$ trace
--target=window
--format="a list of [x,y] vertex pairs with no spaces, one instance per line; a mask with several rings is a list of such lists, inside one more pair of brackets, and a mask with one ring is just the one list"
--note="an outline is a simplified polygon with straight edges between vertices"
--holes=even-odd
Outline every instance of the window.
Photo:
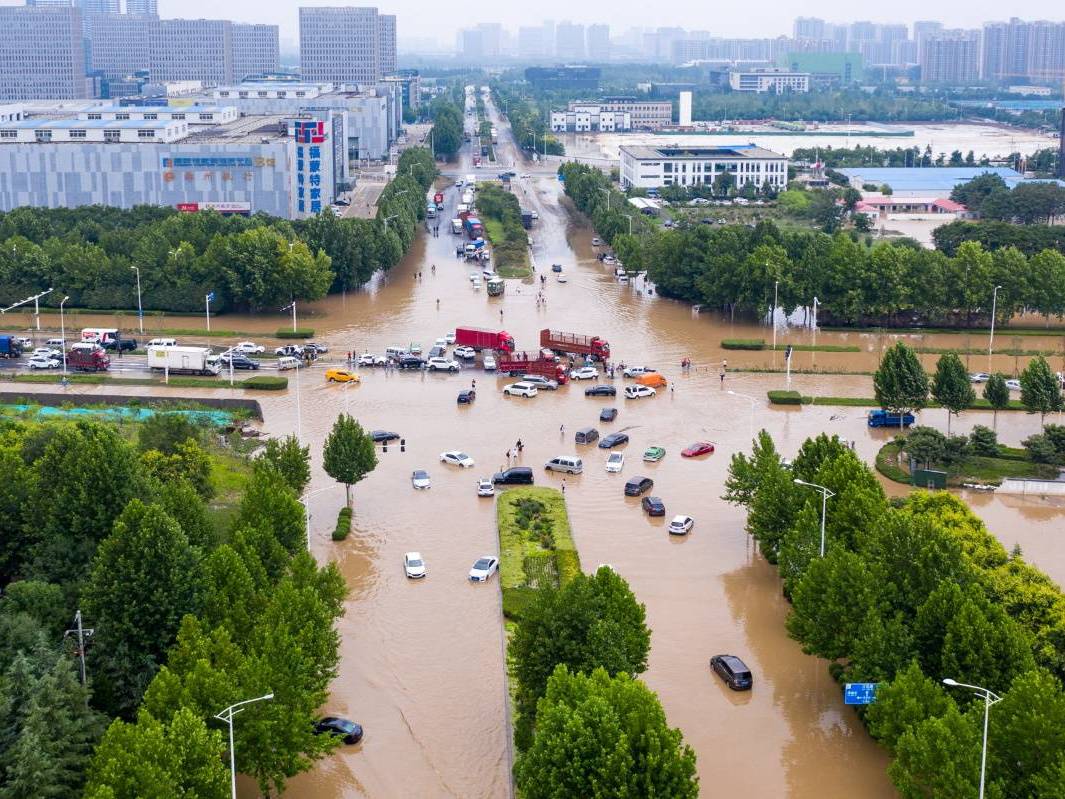
[[8,139],[17,138],[17,130],[8,130],[0,130],[0,138]]
[[144,113],[144,120],[157,120],[159,115],[155,113]]
[[50,130],[35,130],[35,137],[37,142],[50,142],[52,138]]
[[104,138],[105,142],[116,142],[120,141],[121,131],[119,130],[104,130]]
[[155,138],[155,130],[151,129],[138,129],[138,138],[141,139]]
[[70,139],[86,139],[86,130],[82,129],[71,129],[68,134]]
[[185,120],[187,116],[183,113],[174,113],[171,117],[172,120]]
[[130,115],[127,113],[115,113],[115,119],[121,121],[125,121],[130,119]]
[[102,114],[98,113],[89,113],[86,117],[90,120],[102,120]]

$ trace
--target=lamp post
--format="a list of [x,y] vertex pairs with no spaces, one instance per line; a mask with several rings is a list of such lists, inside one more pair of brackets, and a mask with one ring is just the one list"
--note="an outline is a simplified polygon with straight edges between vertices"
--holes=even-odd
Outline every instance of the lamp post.
[[1000,285],[995,285],[993,292],[993,304],[989,339],[988,352],[988,372],[991,373],[991,366],[992,352],[995,324],[997,305],[997,291],[1003,287]]
[[826,487],[820,485],[807,482],[797,478],[793,480],[795,484],[807,486],[819,490],[822,494],[822,505],[820,535],[820,557],[823,558],[825,553],[825,523],[827,507],[827,498],[831,496],[835,496],[835,493],[831,491]]
[[611,192],[610,188],[602,188],[601,186],[600,190],[606,194],[607,198],[608,211],[610,210]]
[[205,304],[206,326],[207,333],[210,333],[210,302],[214,299],[215,295],[213,291],[205,294]]
[[297,358],[296,368],[295,389],[295,394],[297,417],[297,430],[296,437],[298,442],[302,442],[302,418],[300,392],[300,371],[299,358]]
[[61,324],[61,340],[62,362],[62,371],[64,382],[67,375],[67,353],[65,345],[65,330],[64,307],[65,302],[69,300],[69,296],[64,296],[59,305]]
[[632,230],[632,215],[625,214],[624,216],[627,218],[629,227],[629,236],[633,235]]
[[139,333],[143,336],[144,332],[143,325],[143,316],[140,274],[138,266],[131,266],[130,268],[135,271],[136,275],[137,297],[139,327]]
[[288,306],[283,307],[280,311],[283,312],[291,310],[292,314],[292,328],[294,333],[297,329],[296,312],[296,302],[294,297],[292,301]]
[[243,701],[227,707],[214,717],[228,724],[231,768],[231,799],[236,799],[237,795],[236,786],[235,752],[233,730],[233,717],[242,710],[244,706],[255,702],[273,699],[274,694],[270,693],[259,697]]
[[751,404],[751,410],[749,422],[749,437],[752,442],[753,440],[753,426],[755,409],[757,401],[755,397],[728,389],[728,394],[744,398],[748,400]]
[[325,491],[335,488],[337,486],[331,485],[306,493],[298,499],[304,507],[305,513],[305,526],[308,552],[310,552],[310,526],[311,516],[309,510],[309,499],[314,496]]
[[775,319],[778,301],[778,296],[779,280],[774,281],[774,299],[771,318],[771,322],[773,330],[773,350],[774,354],[773,359],[775,365],[775,356],[777,340],[777,333]]
[[979,799],[984,799],[987,748],[988,738],[988,721],[990,706],[1002,700],[1002,697],[985,688],[958,682],[951,678],[944,678],[941,682],[951,687],[967,688],[983,696],[985,701],[985,705],[979,788]]

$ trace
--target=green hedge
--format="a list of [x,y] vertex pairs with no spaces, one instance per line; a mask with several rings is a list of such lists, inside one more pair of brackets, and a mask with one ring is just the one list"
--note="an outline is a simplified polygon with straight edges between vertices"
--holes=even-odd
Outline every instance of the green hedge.
[[731,350],[762,350],[766,348],[765,339],[723,339],[720,345],[722,349]]
[[555,561],[560,585],[565,585],[581,573],[581,568],[578,552],[574,549],[557,549],[555,552]]
[[298,328],[294,330],[286,329],[278,329],[275,334],[276,338],[283,339],[308,339],[313,337],[315,332],[314,329],[304,328]]
[[514,621],[520,621],[526,610],[533,602],[537,594],[537,589],[528,587],[517,587],[503,591],[502,607],[505,618]]
[[288,385],[288,377],[264,375],[251,377],[240,382],[241,387],[252,390],[263,390],[276,391],[285,389]]
[[801,405],[803,398],[799,391],[779,390],[772,390],[768,392],[768,398],[771,404],[788,405]]
[[332,534],[333,541],[341,541],[346,539],[350,533],[352,517],[352,509],[346,506],[340,509],[335,527]]

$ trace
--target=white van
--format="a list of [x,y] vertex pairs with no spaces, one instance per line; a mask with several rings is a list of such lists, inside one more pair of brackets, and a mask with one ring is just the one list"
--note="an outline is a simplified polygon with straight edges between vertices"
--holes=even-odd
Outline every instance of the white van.
[[282,356],[278,358],[277,367],[279,371],[282,371],[294,369],[298,369],[299,365],[299,362],[297,358],[290,356]]
[[410,353],[407,347],[386,347],[385,354],[386,358],[390,358],[397,359]]
[[576,456],[556,456],[545,463],[545,469],[549,471],[557,471],[570,474],[580,474],[583,470],[583,464],[582,459]]
[[170,338],[157,338],[151,340],[147,343],[146,348],[155,347],[174,347],[178,345],[176,339]]

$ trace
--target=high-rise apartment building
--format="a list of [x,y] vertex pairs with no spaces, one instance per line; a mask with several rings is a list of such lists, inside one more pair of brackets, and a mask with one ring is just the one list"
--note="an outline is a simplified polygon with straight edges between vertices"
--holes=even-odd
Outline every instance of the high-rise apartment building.
[[125,78],[138,70],[151,69],[152,28],[159,21],[153,16],[111,13],[87,15],[85,19],[85,36],[88,62],[90,71],[110,80]]
[[583,60],[586,56],[585,26],[568,22],[560,22],[555,29],[555,56],[562,61],[570,61]]
[[378,14],[378,31],[379,65],[382,75],[391,74],[397,70],[397,33],[396,16]]
[[120,13],[121,9],[119,0],[74,0],[74,6],[80,10],[83,15],[98,13]]
[[249,76],[273,72],[279,69],[279,29],[277,25],[232,23],[231,34],[231,51],[232,63],[231,72],[237,81]]
[[937,34],[926,38],[920,56],[921,80],[926,83],[968,84],[977,81],[980,76],[980,31],[956,30],[945,30]]
[[151,27],[150,42],[150,73],[153,81],[198,80],[210,85],[232,82],[234,78],[232,66],[232,36],[231,23],[223,20],[205,20],[168,19],[156,21]]
[[799,17],[795,19],[793,26],[793,38],[798,39],[821,40],[825,38],[826,22],[822,19],[811,17]]
[[1027,77],[1032,80],[1058,83],[1065,79],[1065,22],[1034,21],[1028,24],[1028,33],[1026,73]]
[[597,61],[607,61],[610,57],[610,29],[609,25],[601,24],[596,24],[588,26],[586,36],[587,55],[590,60]]
[[158,4],[157,0],[126,0],[126,13],[132,15],[139,15],[158,16]]
[[984,24],[983,38],[982,77],[987,80],[998,81],[1009,81],[1023,78],[1027,75],[1029,24],[1013,17],[1009,22],[993,22]]
[[[300,53],[301,73],[304,80],[369,85],[377,83],[385,71],[383,64],[390,58],[394,67],[396,44],[396,26],[394,16],[382,22],[375,7],[301,7],[299,11],[300,29]],[[382,39],[387,39],[387,46],[382,44]]]
[[29,6],[25,7],[0,7],[0,100],[67,99],[87,97],[82,15],[77,9],[70,7]]

